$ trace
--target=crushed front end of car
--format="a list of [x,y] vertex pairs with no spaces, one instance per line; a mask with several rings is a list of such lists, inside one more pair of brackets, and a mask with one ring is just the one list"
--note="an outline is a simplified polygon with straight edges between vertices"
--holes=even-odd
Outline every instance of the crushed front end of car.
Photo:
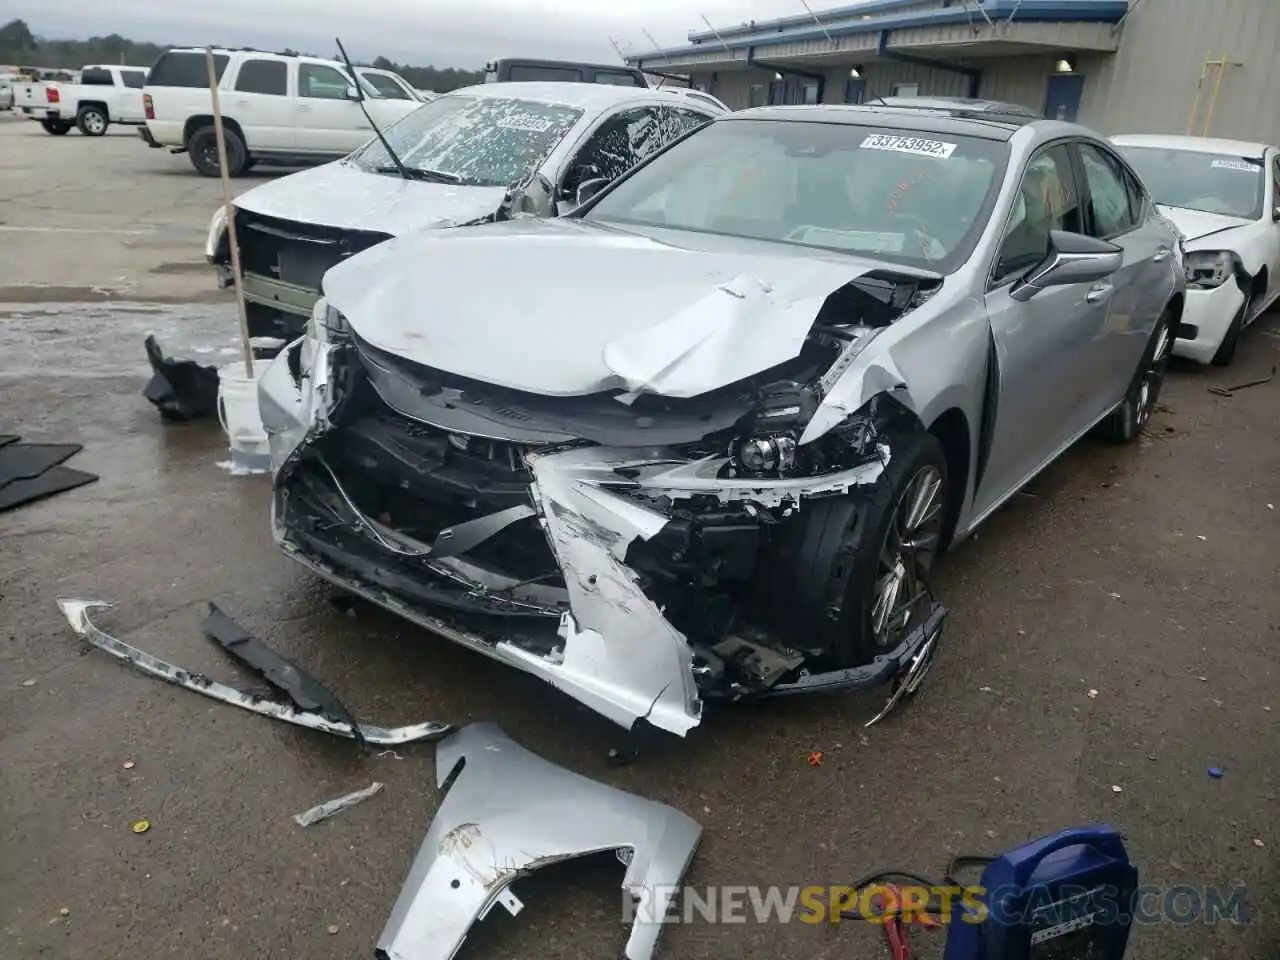
[[[886,428],[908,413],[891,395],[895,373],[880,362],[847,377],[854,360],[881,331],[933,295],[937,279],[859,270],[855,280],[813,300],[791,355],[770,365],[744,351],[671,364],[640,340],[612,342],[605,352],[621,378],[615,389],[554,397],[458,376],[389,352],[363,338],[328,300],[318,302],[307,336],[289,345],[261,376],[260,407],[273,452],[273,537],[286,553],[316,573],[430,630],[537,676],[628,730],[640,720],[681,736],[700,722],[703,700],[866,686],[899,679],[900,692],[912,693],[931,660],[942,614],[929,595],[878,655],[853,664],[824,648],[811,624],[840,616],[840,538],[820,542],[806,520],[814,503],[872,489],[893,455]],[[770,295],[724,284],[718,295],[773,309]],[[703,381],[726,384],[699,392],[695,364],[703,365]]]

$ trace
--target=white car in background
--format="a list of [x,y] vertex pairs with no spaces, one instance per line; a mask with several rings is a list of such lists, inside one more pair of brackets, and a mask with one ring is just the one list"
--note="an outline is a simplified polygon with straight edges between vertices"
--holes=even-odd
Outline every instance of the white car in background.
[[1173,353],[1200,362],[1223,366],[1232,363],[1242,330],[1265,311],[1280,294],[1280,147],[1261,143],[1187,136],[1120,135],[1110,138],[1143,179],[1163,213],[1184,235],[1187,302]]
[[[577,204],[579,198],[603,187],[658,149],[726,111],[709,103],[647,88],[567,82],[502,82],[478,84],[439,96],[382,131],[395,156],[376,138],[341,160],[258,185],[235,199],[236,230],[251,336],[292,339],[301,334],[320,295],[321,277],[330,267],[371,246],[406,234],[506,218],[518,214],[550,218]],[[218,206],[210,223],[205,256],[217,268],[220,287],[232,282],[225,207]]]
[[377,68],[356,66],[359,75],[384,98],[395,100],[407,100],[425,102],[425,98],[402,77],[394,72]]

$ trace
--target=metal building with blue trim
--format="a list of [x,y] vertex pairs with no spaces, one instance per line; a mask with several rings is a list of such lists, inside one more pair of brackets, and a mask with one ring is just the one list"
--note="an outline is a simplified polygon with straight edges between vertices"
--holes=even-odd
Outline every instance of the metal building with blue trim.
[[627,62],[649,72],[681,76],[736,108],[775,103],[851,103],[889,95],[968,96],[1018,103],[1055,117],[1080,120],[1106,132],[1190,132],[1254,139],[1280,139],[1280,81],[1280,0],[870,0],[823,10],[816,0],[777,0],[798,7],[796,15],[690,32],[687,44],[630,55]]

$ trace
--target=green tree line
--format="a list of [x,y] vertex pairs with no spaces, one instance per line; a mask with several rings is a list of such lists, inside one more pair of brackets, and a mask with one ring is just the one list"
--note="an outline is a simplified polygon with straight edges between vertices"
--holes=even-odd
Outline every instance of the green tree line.
[[[53,40],[34,36],[24,21],[14,20],[0,27],[0,64],[58,69],[77,69],[86,64],[117,63],[149,67],[169,48],[179,44],[158,44],[131,40],[116,34],[84,40]],[[416,88],[444,92],[483,81],[483,70],[470,71],[453,68],[440,69],[430,66],[419,67],[396,63],[384,57],[378,57],[370,64],[362,64],[395,71]],[[297,50],[283,50],[287,54],[299,54]]]

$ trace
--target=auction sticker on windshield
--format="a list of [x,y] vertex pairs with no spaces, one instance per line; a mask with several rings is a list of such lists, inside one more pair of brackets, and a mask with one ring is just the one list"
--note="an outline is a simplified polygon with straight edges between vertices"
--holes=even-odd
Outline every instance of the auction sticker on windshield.
[[953,143],[918,138],[879,134],[867,136],[860,148],[883,150],[947,159],[951,156],[957,145]]
[[1211,169],[1225,169],[1251,173],[1255,174],[1260,172],[1262,168],[1261,164],[1245,160],[1240,159],[1218,158],[1213,160],[1211,164]]
[[496,124],[499,128],[519,130],[534,133],[545,133],[550,130],[553,124],[553,119],[535,117],[527,115],[515,115],[498,119]]

